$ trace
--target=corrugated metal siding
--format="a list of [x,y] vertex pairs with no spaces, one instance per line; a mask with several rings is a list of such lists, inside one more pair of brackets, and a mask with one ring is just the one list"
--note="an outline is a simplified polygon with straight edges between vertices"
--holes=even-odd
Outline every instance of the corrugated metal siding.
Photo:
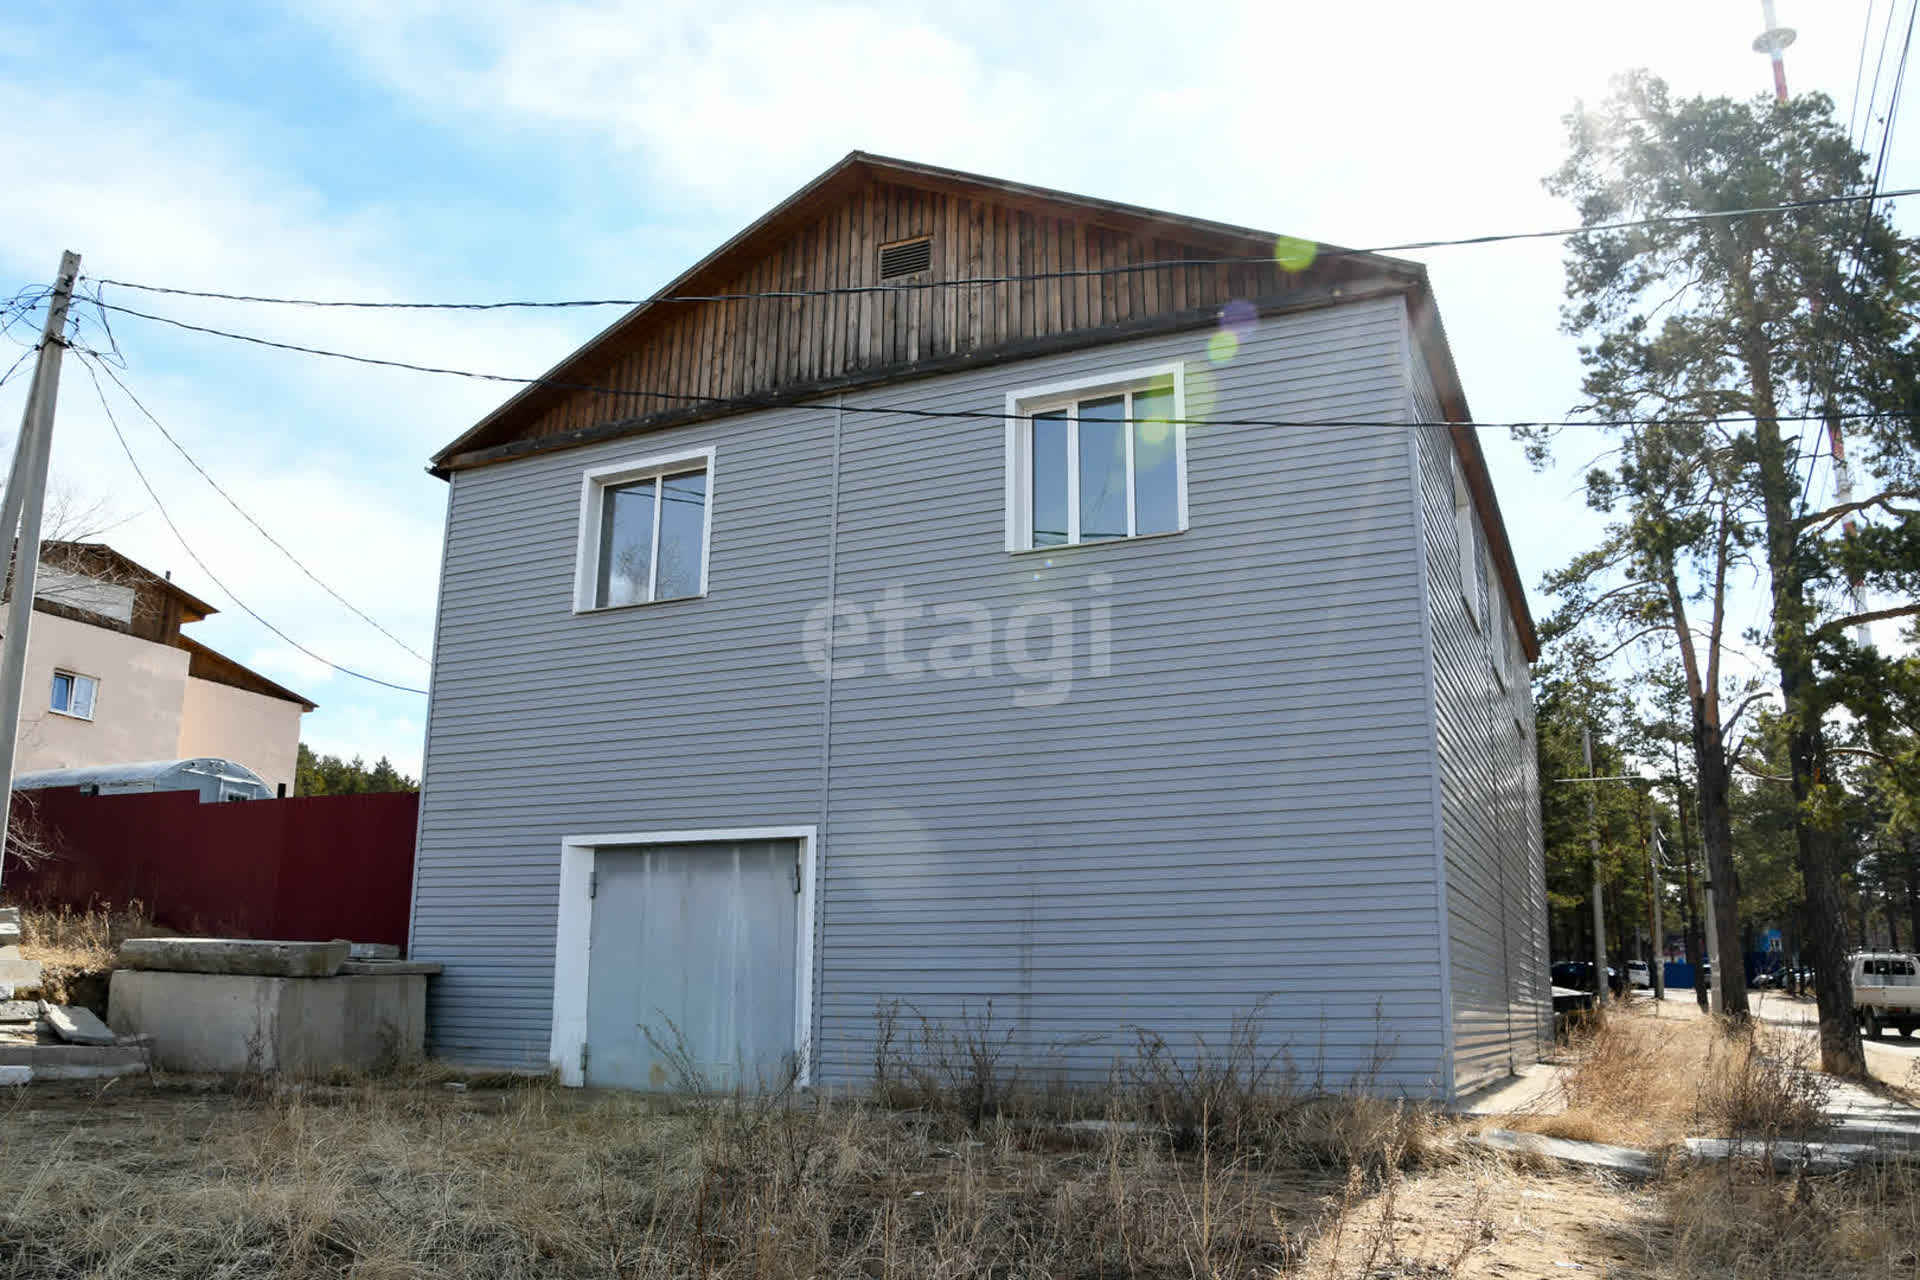
[[[1455,1088],[1463,1092],[1537,1059],[1552,1030],[1547,983],[1545,887],[1530,690],[1516,640],[1503,645],[1500,631],[1514,625],[1497,589],[1481,597],[1483,622],[1473,619],[1464,594],[1479,591],[1478,582],[1464,582],[1455,541],[1451,443],[1443,427],[1419,431],[1418,452],[1425,514],[1438,764],[1440,772]],[[1422,362],[1415,360],[1412,374],[1417,415],[1430,421],[1443,417]],[[1484,531],[1475,519],[1476,554],[1485,557]]]
[[[435,701],[430,724],[415,953],[447,963],[431,1009],[435,1052],[471,1061],[544,1062],[549,1029],[558,842],[568,832],[821,823],[825,876],[819,893],[815,1057],[828,1083],[868,1078],[877,1005],[896,998],[943,1022],[991,1009],[1033,1066],[1098,1076],[1148,1028],[1177,1046],[1225,1039],[1232,1016],[1268,999],[1269,1046],[1336,1080],[1384,1059],[1383,1084],[1422,1091],[1440,1078],[1443,1043],[1419,545],[1404,429],[1193,428],[1189,445],[1191,531],[1176,537],[1012,556],[1004,550],[1004,432],[1001,422],[847,414],[840,430],[835,595],[870,610],[892,587],[927,611],[899,625],[901,651],[921,660],[955,625],[936,605],[986,608],[996,623],[992,674],[888,676],[881,628],[839,654],[867,668],[831,682],[830,767],[822,768],[826,685],[802,660],[803,619],[827,594],[834,415],[780,409],[456,475]],[[1206,332],[1147,340],[849,396],[848,404],[999,412],[1010,389],[1182,359],[1190,370],[1190,407],[1221,417],[1398,419],[1406,405],[1402,302],[1398,298],[1267,319],[1221,367],[1206,360]],[[685,444],[717,446],[709,598],[580,618],[570,614],[580,469]],[[1016,705],[1015,694],[1047,683],[1009,670],[1004,628],[1019,609],[1054,604],[1072,613],[1073,683],[1056,705]],[[1110,616],[1111,673],[1089,674],[1095,606]]]

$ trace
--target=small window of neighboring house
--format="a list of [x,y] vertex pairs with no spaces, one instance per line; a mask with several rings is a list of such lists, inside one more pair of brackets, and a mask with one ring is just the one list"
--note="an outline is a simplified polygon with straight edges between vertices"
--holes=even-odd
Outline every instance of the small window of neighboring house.
[[50,706],[52,710],[61,714],[88,720],[93,718],[98,681],[93,677],[57,670],[53,675]]
[[1182,365],[1174,365],[1015,392],[1007,397],[1007,547],[1012,552],[1182,532],[1188,524]]
[[1475,524],[1471,499],[1464,475],[1456,457],[1452,469],[1454,518],[1457,560],[1460,573],[1460,590],[1470,618],[1478,624],[1485,616],[1485,596],[1476,543]]
[[705,596],[710,535],[713,450],[708,448],[600,467],[583,472],[574,608],[580,612]]

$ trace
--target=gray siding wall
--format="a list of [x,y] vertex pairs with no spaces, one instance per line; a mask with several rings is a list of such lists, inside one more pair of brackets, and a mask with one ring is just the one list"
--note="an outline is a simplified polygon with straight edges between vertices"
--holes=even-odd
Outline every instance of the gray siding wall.
[[[1436,765],[1440,786],[1455,1091],[1466,1091],[1537,1060],[1551,1038],[1544,873],[1532,702],[1526,661],[1487,554],[1484,530],[1475,518],[1473,555],[1483,562],[1485,585],[1462,574],[1453,505],[1453,448],[1444,427],[1418,430],[1416,448],[1425,518],[1429,621],[1432,634]],[[1422,360],[1414,359],[1411,372],[1416,414],[1426,422],[1444,417]],[[1480,620],[1469,610],[1469,592],[1480,603]]]
[[[1382,1084],[1419,1092],[1442,1084],[1444,1042],[1420,520],[1405,428],[1192,427],[1188,447],[1191,530],[1179,536],[1017,555],[1004,551],[1004,423],[785,409],[460,473],[454,478],[420,842],[414,954],[447,964],[431,1003],[432,1051],[461,1061],[542,1064],[548,1051],[559,839],[584,832],[819,823],[822,834],[813,1043],[821,1080],[853,1084],[870,1076],[876,1006],[896,999],[942,1023],[991,1013],[1033,1069],[1097,1077],[1147,1029],[1176,1047],[1225,1042],[1232,1018],[1266,1001],[1267,1046],[1336,1081],[1378,1064]],[[862,392],[846,404],[1002,413],[1009,390],[1185,360],[1191,416],[1398,421],[1409,405],[1402,305],[1396,298],[1264,320],[1226,364],[1209,363],[1205,330]],[[577,617],[571,613],[580,472],[686,445],[717,447],[708,598]],[[868,613],[869,632],[846,631],[834,656],[862,666],[825,681],[805,657],[805,620],[829,595]],[[937,674],[923,665],[962,611],[991,618],[994,642],[982,670]],[[888,670],[886,630],[872,612],[891,592],[924,612],[897,624],[897,649],[918,671]]]

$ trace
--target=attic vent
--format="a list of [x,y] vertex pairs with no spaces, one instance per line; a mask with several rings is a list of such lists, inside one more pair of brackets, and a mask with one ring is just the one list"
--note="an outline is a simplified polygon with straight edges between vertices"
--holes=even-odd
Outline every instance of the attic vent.
[[911,275],[928,269],[931,262],[931,237],[923,237],[885,246],[880,249],[879,269],[881,280],[891,280]]

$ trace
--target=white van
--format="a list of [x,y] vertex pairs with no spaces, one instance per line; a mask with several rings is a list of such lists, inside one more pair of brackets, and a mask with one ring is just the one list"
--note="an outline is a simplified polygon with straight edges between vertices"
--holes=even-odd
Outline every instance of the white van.
[[1653,984],[1649,963],[1642,961],[1628,961],[1626,967],[1627,977],[1630,985],[1637,988],[1651,988]]

